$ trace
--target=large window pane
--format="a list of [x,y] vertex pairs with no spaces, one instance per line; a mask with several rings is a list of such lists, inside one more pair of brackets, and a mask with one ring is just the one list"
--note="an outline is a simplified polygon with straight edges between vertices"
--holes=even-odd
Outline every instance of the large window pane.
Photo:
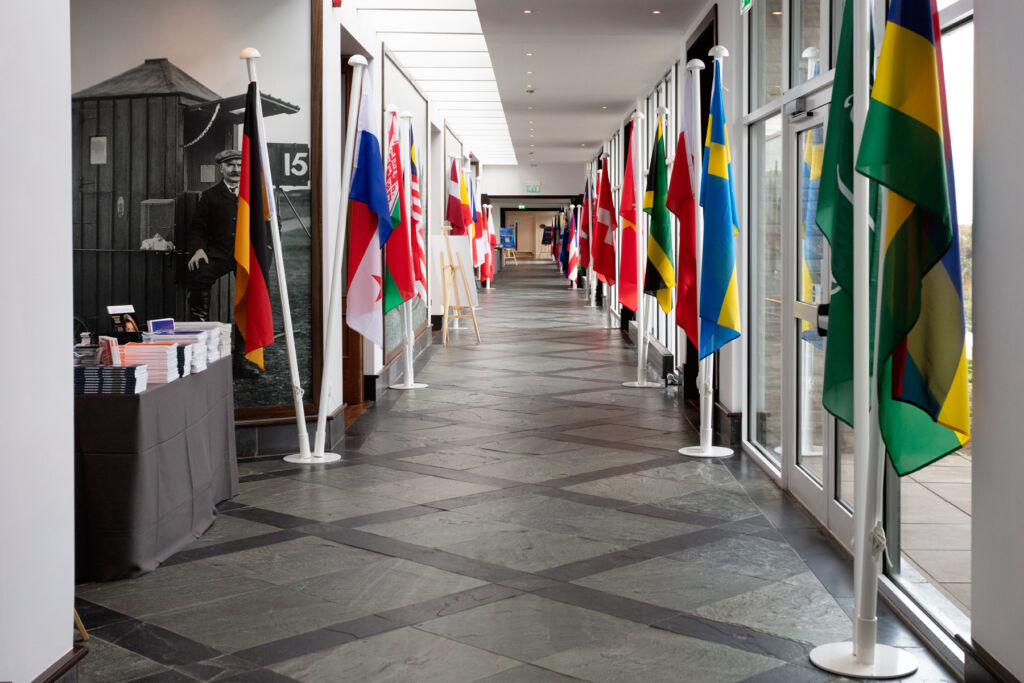
[[761,447],[768,457],[778,462],[781,449],[782,419],[782,251],[781,200],[782,162],[781,116],[776,115],[750,127],[751,171],[751,235],[750,346],[750,439]]
[[825,347],[825,339],[820,337],[814,324],[800,320],[796,322],[800,327],[798,346],[798,439],[797,464],[819,481],[824,482],[823,445],[825,441],[825,426],[826,414],[822,405],[822,381],[824,373]]
[[791,83],[794,86],[804,82],[821,72],[827,70],[827,65],[820,62],[828,53],[829,37],[828,0],[792,0],[792,30],[791,34],[792,46],[790,57],[791,69],[790,73]]
[[782,51],[783,39],[782,0],[765,0],[754,3],[750,13],[751,17],[750,92],[751,109],[756,109],[762,105],[780,96],[782,92]]

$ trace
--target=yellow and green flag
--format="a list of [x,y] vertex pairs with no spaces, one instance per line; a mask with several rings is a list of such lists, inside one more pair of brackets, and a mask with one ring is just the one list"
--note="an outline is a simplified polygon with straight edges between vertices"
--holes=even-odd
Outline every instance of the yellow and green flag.
[[672,288],[676,285],[672,252],[672,240],[670,215],[666,206],[668,181],[667,180],[666,157],[663,130],[663,118],[659,113],[657,135],[651,158],[644,201],[643,210],[651,216],[651,220],[647,243],[647,259],[644,284],[644,292],[656,297],[662,310],[666,313],[672,311]]
[[857,159],[857,170],[889,190],[887,206],[878,237],[880,305],[877,315],[878,414],[880,431],[894,467],[900,475],[908,474],[961,447],[970,437],[963,304],[951,150],[943,84],[938,14],[932,0],[894,0],[891,5],[862,140]]

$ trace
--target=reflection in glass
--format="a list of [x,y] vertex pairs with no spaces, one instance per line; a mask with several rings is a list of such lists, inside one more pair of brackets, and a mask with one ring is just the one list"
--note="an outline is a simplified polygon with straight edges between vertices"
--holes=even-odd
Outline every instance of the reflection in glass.
[[752,34],[750,64],[750,95],[751,109],[756,109],[782,94],[782,44],[783,39],[782,22],[782,0],[765,0],[753,4],[750,14],[750,23]]
[[825,239],[815,222],[821,174],[824,145],[824,125],[819,125],[798,134],[798,148],[801,157],[798,193],[799,200],[798,260],[799,264],[798,283],[798,299],[803,302],[816,305],[823,302],[823,276],[826,270],[825,258]]
[[821,72],[820,59],[826,55],[829,42],[829,26],[826,0],[794,0],[792,4],[792,34],[791,67],[790,74],[792,86],[799,85]]
[[823,457],[825,438],[825,423],[826,414],[822,405],[822,382],[824,374],[825,349],[825,340],[818,334],[816,326],[801,320],[796,322],[800,327],[798,346],[798,404],[799,408],[797,464],[812,475],[819,483],[824,481]]
[[750,385],[751,440],[761,446],[770,459],[778,462],[782,439],[781,421],[782,409],[782,344],[782,260],[781,191],[782,125],[781,116],[777,115],[751,126],[751,284]]
[[854,431],[842,421],[836,420],[836,494],[836,498],[845,506],[852,511],[854,507],[854,485],[855,477],[854,454]]

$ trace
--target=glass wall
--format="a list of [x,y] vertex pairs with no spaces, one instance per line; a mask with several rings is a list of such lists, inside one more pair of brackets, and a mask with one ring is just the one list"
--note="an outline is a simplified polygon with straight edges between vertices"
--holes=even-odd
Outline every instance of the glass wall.
[[755,110],[781,95],[783,87],[782,78],[783,19],[782,12],[783,0],[766,0],[754,3],[749,13],[751,37],[749,71],[751,110]]
[[770,460],[779,465],[782,443],[782,199],[782,115],[776,115],[751,125],[750,130],[750,267],[751,293],[749,311],[751,332],[747,338],[749,349],[749,412],[750,438]]

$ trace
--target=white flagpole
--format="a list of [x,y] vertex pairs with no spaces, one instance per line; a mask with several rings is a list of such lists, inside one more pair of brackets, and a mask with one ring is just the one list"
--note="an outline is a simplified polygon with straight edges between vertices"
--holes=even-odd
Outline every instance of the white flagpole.
[[351,182],[357,121],[363,70],[368,62],[360,55],[354,55],[347,61],[353,68],[351,85],[352,89],[346,123],[346,134],[343,160],[341,190],[339,205],[335,247],[332,267],[328,273],[331,281],[326,328],[318,417],[314,449],[310,462],[332,462],[340,459],[340,454],[324,452],[328,404],[336,359],[341,357],[342,351],[340,343],[335,349],[335,327],[340,324],[341,306],[341,281],[344,263],[344,246],[347,229],[347,206]]
[[[422,388],[426,388],[428,384],[416,383],[414,377],[414,352],[415,340],[413,326],[412,313],[413,303],[417,297],[413,296],[402,305],[403,325],[403,354],[404,370],[403,383],[391,385],[391,389],[408,390]],[[412,251],[412,242],[415,238],[412,229],[411,182],[411,162],[409,148],[410,135],[406,132],[411,130],[413,115],[409,112],[402,112],[399,116],[406,124],[399,126],[400,144],[400,158],[402,162],[403,190],[403,199],[406,209],[406,217],[408,221],[408,236],[410,240],[410,255]]]
[[280,239],[280,228],[275,203],[273,181],[270,170],[266,136],[255,61],[262,55],[254,48],[245,48],[239,58],[245,60],[250,81],[256,84],[256,96],[255,100],[256,116],[260,145],[261,168],[264,180],[267,206],[271,224],[271,235],[287,351],[298,435],[299,453],[286,456],[286,460],[293,462],[310,462],[309,440],[304,411],[303,394],[298,369],[284,263],[284,255]]
[[586,281],[588,300],[586,307],[597,307],[595,286],[596,278],[594,267],[594,246],[595,204],[594,200],[596,189],[591,181],[596,162],[588,162],[586,174],[588,188],[584,195],[584,201],[591,204],[587,207],[588,219],[588,239],[587,243],[588,255],[587,277]]
[[[885,542],[880,513],[883,481],[883,461],[879,441],[877,416],[871,406],[872,385],[877,382],[870,367],[870,232],[869,180],[855,171],[853,177],[853,229],[854,251],[853,346],[855,485],[854,527],[854,605],[852,641],[830,643],[816,648],[810,653],[810,661],[821,669],[849,677],[883,679],[905,677],[917,670],[916,658],[902,650],[877,643],[877,601],[878,581]],[[870,46],[870,6],[868,0],[862,0],[853,4],[854,34],[853,57],[853,108],[854,150],[860,149],[869,100],[871,59]]]
[[646,236],[643,228],[644,218],[643,205],[644,189],[641,183],[642,178],[640,152],[640,133],[639,126],[644,117],[641,111],[641,101],[637,99],[636,110],[631,117],[634,121],[631,136],[631,142],[633,162],[636,248],[637,264],[636,280],[637,292],[637,308],[636,312],[637,334],[637,380],[628,382],[623,382],[623,386],[634,388],[662,388],[661,382],[653,382],[646,379],[647,337],[645,308],[644,279],[646,260]]
[[[713,435],[713,405],[714,357],[710,355],[699,361],[697,382],[700,396],[700,409],[701,421],[699,445],[681,448],[678,452],[689,457],[711,458],[728,457],[734,454],[731,448],[712,445]],[[692,83],[691,92],[693,113],[692,117],[697,133],[694,137],[694,147],[699,134],[701,117],[700,104],[700,71],[706,67],[701,60],[693,59],[685,65],[692,75]],[[695,209],[696,240],[696,279],[698,308],[700,303],[704,229],[703,208],[698,206]],[[688,153],[692,154],[695,166],[693,176],[701,183],[703,172],[703,160],[701,154],[688,149]],[[721,60],[729,54],[724,46],[716,46],[708,53],[721,65]],[[698,316],[698,327],[702,324]]]
[[[614,329],[612,322],[612,311],[613,303],[611,299],[611,287],[604,282],[603,295],[605,311],[605,329]],[[595,177],[599,179],[595,181],[595,195],[598,191],[596,185],[600,180],[601,173],[607,173],[603,166],[608,163],[609,153],[603,152],[600,157],[603,170],[599,172],[595,171]],[[615,236],[609,225],[609,229],[605,236],[605,239],[611,239],[614,246]],[[598,196],[597,210],[600,211],[600,197]],[[612,202],[612,213],[614,213],[614,199]],[[614,269],[616,264],[612,263]],[[618,260],[613,257],[613,261]]]

